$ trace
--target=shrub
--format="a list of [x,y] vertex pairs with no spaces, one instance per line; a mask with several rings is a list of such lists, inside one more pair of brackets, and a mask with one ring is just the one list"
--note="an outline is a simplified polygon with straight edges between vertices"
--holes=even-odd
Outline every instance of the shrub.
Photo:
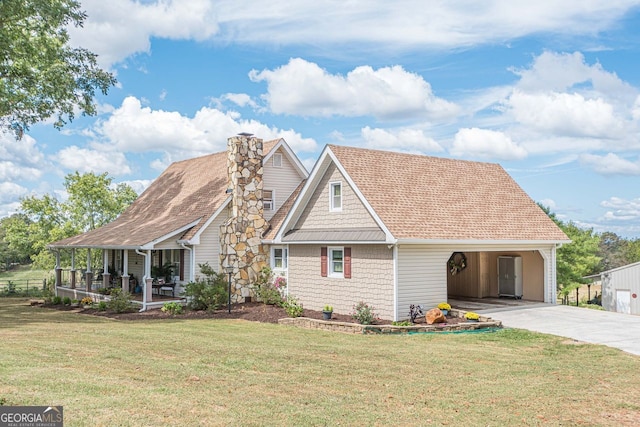
[[377,319],[377,315],[374,311],[374,307],[370,306],[362,301],[354,305],[351,315],[357,322],[361,324],[368,325],[373,323],[373,321]]
[[289,296],[283,303],[283,307],[285,311],[289,317],[300,317],[303,312],[303,304],[299,303],[297,299],[291,296]]
[[80,302],[81,304],[86,305],[91,305],[93,304],[93,300],[92,298],[87,296],[87,297],[82,298],[82,300]]
[[79,304],[79,300],[77,299],[72,299],[71,302],[71,304]]
[[131,302],[131,294],[128,292],[124,292],[119,288],[113,288],[110,293],[111,297],[107,304],[107,308],[117,313],[123,313],[132,311],[136,310],[134,306]]
[[104,301],[100,301],[97,306],[98,310],[101,311],[106,311],[108,307],[107,308],[107,303]]
[[66,296],[62,299],[62,303],[65,305],[70,305],[71,303],[71,298],[67,296]]
[[59,296],[53,296],[52,299],[52,304],[55,305],[60,305],[62,302],[62,298]]
[[286,279],[279,277],[273,282],[273,271],[268,267],[263,267],[258,276],[254,284],[255,293],[258,300],[266,304],[271,305],[283,306],[284,299],[283,295],[286,288]]
[[394,326],[411,326],[413,325],[410,321],[406,320],[404,321],[393,321],[392,324]]
[[333,312],[333,307],[330,305],[325,305],[323,309],[324,312]]
[[228,300],[227,282],[224,274],[216,273],[207,263],[199,265],[201,272],[207,277],[204,279],[198,279],[185,285],[183,295],[187,297],[189,309],[197,310],[216,310]]
[[183,305],[177,302],[166,302],[161,309],[162,312],[164,312],[168,313],[172,315],[178,315],[183,313]]

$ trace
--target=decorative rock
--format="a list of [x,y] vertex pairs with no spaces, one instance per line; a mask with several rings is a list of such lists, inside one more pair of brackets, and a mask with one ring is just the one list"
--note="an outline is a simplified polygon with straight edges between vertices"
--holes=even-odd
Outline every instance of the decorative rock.
[[441,310],[437,308],[433,308],[426,313],[425,317],[428,325],[431,325],[435,323],[441,323],[446,322],[446,319]]

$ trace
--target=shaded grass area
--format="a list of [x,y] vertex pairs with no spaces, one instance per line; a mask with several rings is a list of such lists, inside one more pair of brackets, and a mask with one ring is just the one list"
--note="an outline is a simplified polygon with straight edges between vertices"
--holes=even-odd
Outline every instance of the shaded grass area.
[[578,345],[561,338],[515,330],[478,334],[441,334],[402,336],[357,336],[233,320],[180,320],[122,321],[27,306],[24,299],[0,299],[0,399],[11,405],[63,405],[67,426],[211,425],[331,425],[635,425],[640,416],[640,388],[637,381],[640,358],[604,346]]
[[19,265],[7,271],[0,272],[0,283],[5,283],[11,280],[15,280],[24,281],[28,280],[42,283],[42,280],[48,276],[53,274],[53,272],[45,270],[32,268],[31,265]]

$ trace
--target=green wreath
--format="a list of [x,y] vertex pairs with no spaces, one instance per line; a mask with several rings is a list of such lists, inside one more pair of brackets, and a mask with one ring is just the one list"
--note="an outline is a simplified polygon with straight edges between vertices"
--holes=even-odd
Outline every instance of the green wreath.
[[465,254],[461,252],[454,252],[449,259],[448,264],[451,275],[455,275],[465,269],[467,265],[467,260]]

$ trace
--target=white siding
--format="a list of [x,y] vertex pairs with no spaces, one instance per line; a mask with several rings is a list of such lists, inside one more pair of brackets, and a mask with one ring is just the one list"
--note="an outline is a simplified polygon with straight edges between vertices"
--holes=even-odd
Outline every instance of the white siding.
[[263,190],[272,190],[275,204],[273,210],[264,210],[264,219],[269,220],[288,198],[301,182],[302,178],[298,173],[296,169],[282,149],[275,152],[282,154],[282,167],[273,167],[273,156],[267,160],[263,166]]
[[[208,227],[204,230],[200,236],[200,244],[195,245],[195,272],[194,279],[202,274],[198,265],[201,264],[207,263],[217,271],[220,272],[220,237],[219,239],[220,227],[225,219],[226,221],[225,215],[221,214],[210,223]],[[187,258],[187,254],[185,252],[185,258]],[[185,269],[185,275],[188,273]]]
[[439,303],[447,300],[447,275],[446,263],[452,253],[451,249],[432,247],[425,245],[398,245],[398,284],[397,311],[398,319],[405,319],[409,317],[409,308],[410,304],[422,305],[426,308],[433,308]]
[[163,249],[179,249],[183,248],[177,243],[178,236],[172,236],[172,237],[164,241],[158,243],[154,245],[154,249],[160,250]]
[[[602,306],[608,311],[616,312],[616,290],[625,290],[630,291],[631,295],[630,306],[630,314],[640,315],[640,306],[637,295],[640,295],[640,263],[636,263],[612,271],[603,273],[602,282]],[[635,293],[636,298],[632,297]]]

